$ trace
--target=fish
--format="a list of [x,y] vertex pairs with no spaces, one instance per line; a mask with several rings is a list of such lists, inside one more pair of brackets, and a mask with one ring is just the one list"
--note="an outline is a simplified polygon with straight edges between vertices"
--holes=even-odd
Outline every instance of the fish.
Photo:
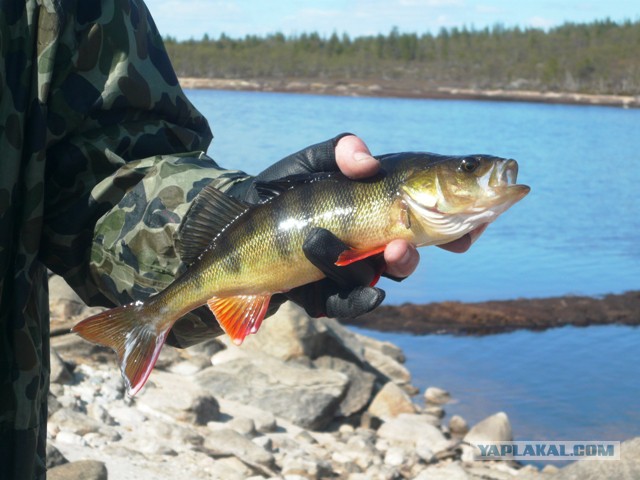
[[271,296],[324,278],[324,274],[305,257],[302,245],[313,228],[326,228],[349,246],[336,261],[336,266],[344,266],[381,253],[392,240],[403,239],[418,247],[449,243],[469,233],[475,239],[501,214],[529,193],[530,187],[517,183],[518,165],[515,160],[481,154],[454,156],[417,152],[380,155],[381,168],[377,174],[367,179],[353,180],[338,172],[303,175],[255,186],[267,198],[261,203],[250,205],[233,198],[210,186],[204,188],[196,198],[184,222],[178,252],[182,261],[190,266],[164,290],[146,299],[110,309],[83,320],[72,328],[81,338],[114,349],[129,395],[134,396],[146,382],[169,332],[176,321],[190,311],[207,304],[223,329],[237,345],[248,335],[257,332],[266,314]]

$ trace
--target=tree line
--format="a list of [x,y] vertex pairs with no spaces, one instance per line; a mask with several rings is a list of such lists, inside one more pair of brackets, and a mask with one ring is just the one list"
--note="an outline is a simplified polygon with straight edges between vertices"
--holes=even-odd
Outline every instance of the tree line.
[[223,34],[214,39],[206,35],[200,40],[177,41],[169,36],[164,41],[178,75],[195,77],[261,79],[323,79],[337,81],[399,81],[431,86],[447,86],[486,89],[497,88],[640,95],[640,20],[616,22],[607,19],[585,24],[569,23],[547,30],[496,25],[482,29],[458,28],[442,29],[436,34],[401,33],[396,27],[386,35],[351,37],[346,34],[325,37],[313,32],[289,36],[279,33],[263,36],[250,35],[237,39]]

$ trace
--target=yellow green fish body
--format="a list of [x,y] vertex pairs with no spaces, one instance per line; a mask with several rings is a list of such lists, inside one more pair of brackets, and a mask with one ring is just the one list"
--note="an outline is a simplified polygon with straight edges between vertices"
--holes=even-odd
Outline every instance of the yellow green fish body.
[[239,344],[246,335],[256,332],[266,312],[271,296],[323,278],[324,274],[305,258],[302,246],[311,230],[318,227],[327,229],[352,248],[338,259],[337,265],[344,265],[381,252],[394,239],[403,239],[418,246],[448,243],[468,233],[481,231],[500,214],[528,193],[529,187],[515,184],[517,165],[515,161],[484,155],[453,157],[422,153],[402,153],[381,158],[382,170],[374,177],[358,181],[351,180],[338,173],[318,175],[273,186],[283,191],[261,204],[250,207],[236,201],[213,189],[204,189],[196,202],[183,229],[182,257],[191,267],[163,291],[147,300],[116,308],[82,321],[74,329],[82,336],[94,342],[109,346],[116,351],[130,392],[136,393],[146,381],[168,332],[178,318],[207,303],[225,331]]

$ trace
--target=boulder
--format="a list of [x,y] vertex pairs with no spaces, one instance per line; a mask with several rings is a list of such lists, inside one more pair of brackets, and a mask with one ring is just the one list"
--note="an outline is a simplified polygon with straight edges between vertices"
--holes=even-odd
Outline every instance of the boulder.
[[427,404],[436,405],[442,405],[448,403],[451,399],[450,393],[443,389],[436,387],[429,387],[425,390],[424,397]]
[[50,470],[51,469],[57,466],[68,463],[68,461],[60,451],[54,446],[47,442],[46,451],[46,468]]
[[448,424],[450,432],[455,435],[465,435],[469,431],[469,427],[467,423],[464,418],[458,415],[453,415],[450,419]]
[[621,443],[620,461],[601,460],[579,461],[562,468],[555,475],[549,476],[550,479],[557,480],[598,480],[602,479],[613,480],[635,480],[640,478],[640,436]]
[[81,460],[74,462],[68,463],[54,467],[47,472],[47,478],[50,480],[107,480],[107,471],[105,463],[93,460]]
[[50,353],[50,382],[53,383],[66,384],[70,384],[73,380],[73,375],[70,370],[65,363],[58,353],[55,348],[51,348]]
[[359,341],[364,347],[379,351],[381,353],[391,358],[399,363],[405,363],[406,357],[401,348],[391,342],[378,340],[368,336],[356,333],[354,333],[355,339]]
[[312,369],[287,363],[275,358],[264,355],[255,354],[250,357],[240,358],[207,368],[194,376],[195,380],[200,386],[213,392],[226,399],[257,407],[286,419],[304,428],[321,429],[332,421],[346,393],[349,383],[348,377],[341,373],[323,369]]
[[386,381],[390,380],[399,385],[404,386],[410,386],[411,378],[411,374],[405,366],[378,350],[368,347],[364,347],[364,357],[367,363],[373,368],[379,379]]
[[491,441],[497,442],[506,441],[513,441],[512,429],[507,415],[503,412],[499,412],[481,421],[470,429],[463,439],[466,443],[473,444]]
[[424,452],[427,447],[435,453],[445,450],[449,447],[449,442],[439,428],[433,425],[431,420],[424,415],[416,414],[400,414],[400,415],[384,422],[380,427],[377,432],[379,438],[392,442],[407,443],[411,445],[415,448],[419,440],[421,443],[421,448]]
[[392,382],[388,382],[383,387],[376,395],[373,399],[368,409],[369,414],[377,417],[383,419],[393,418],[403,413],[414,413],[417,409],[406,392],[402,390],[399,386]]
[[344,373],[349,378],[349,385],[345,397],[340,404],[336,415],[347,417],[365,408],[370,401],[375,381],[375,377],[372,373],[363,371],[355,364],[339,358],[327,356],[323,356],[318,358],[313,362],[316,367]]
[[250,465],[256,465],[266,467],[271,467],[274,462],[273,455],[241,434],[231,429],[222,429],[218,430],[213,430],[205,436],[204,446],[213,456],[225,456],[232,455],[241,459],[246,463]]
[[415,477],[415,480],[466,480],[470,479],[469,475],[466,472],[458,463],[441,463],[436,465],[430,466]]
[[340,358],[360,364],[363,362],[363,346],[356,338],[354,334],[334,319],[327,318],[313,319],[306,314],[304,310],[290,301],[281,306],[278,312],[266,320],[256,334],[247,337],[240,348],[249,351],[258,351],[283,360],[289,360],[302,357],[307,357],[313,359],[323,355],[328,355]]
[[141,411],[165,418],[194,423],[198,425],[205,425],[209,422],[217,420],[220,414],[218,401],[205,390],[198,386],[188,377],[184,377],[161,371],[155,371],[144,389],[136,398],[136,404]]

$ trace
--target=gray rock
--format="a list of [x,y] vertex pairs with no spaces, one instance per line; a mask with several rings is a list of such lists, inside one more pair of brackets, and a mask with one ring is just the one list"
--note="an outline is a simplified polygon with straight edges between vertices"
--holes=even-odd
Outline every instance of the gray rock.
[[325,461],[314,457],[306,453],[297,451],[285,456],[282,462],[282,470],[281,474],[286,478],[293,476],[299,476],[305,479],[313,479],[326,478],[330,476],[332,472],[331,465]]
[[450,393],[440,388],[436,387],[428,387],[425,391],[424,395],[425,401],[429,404],[436,405],[440,405],[448,403],[451,399]]
[[392,358],[394,360],[399,363],[405,363],[406,357],[401,348],[390,342],[386,341],[381,341],[368,336],[356,333],[355,338],[362,343],[364,347],[370,348],[376,350],[385,355]]
[[376,395],[373,399],[368,409],[369,414],[384,419],[392,418],[397,416],[402,413],[414,413],[416,409],[409,396],[399,386],[392,382],[388,382],[383,387]]
[[53,321],[66,320],[80,314],[86,306],[77,294],[68,285],[63,278],[57,275],[53,275],[48,279],[49,287],[50,309],[51,318]]
[[362,364],[363,360],[363,346],[349,330],[334,319],[325,318],[317,319],[312,319],[299,307],[289,302],[280,307],[279,311],[264,323],[257,334],[247,337],[241,348],[247,351],[258,351],[283,360],[289,360],[297,358],[306,357],[313,359],[323,355],[329,355]]
[[415,480],[467,480],[470,478],[463,468],[458,463],[447,463],[441,462],[441,463],[427,468],[415,477]]
[[428,405],[424,408],[423,413],[431,415],[437,418],[443,418],[445,414],[443,407],[433,405],[431,406]]
[[253,437],[256,433],[256,429],[255,424],[253,420],[249,418],[237,417],[226,423],[227,427],[249,438]]
[[220,415],[218,402],[205,390],[199,387],[189,378],[160,371],[156,371],[145,388],[136,398],[136,404],[141,411],[166,418],[193,423],[200,425],[205,425],[210,421],[216,421]]
[[240,460],[234,457],[218,458],[212,466],[208,468],[208,474],[212,480],[244,480],[248,478],[253,474],[253,470],[249,468]]
[[68,463],[68,461],[60,451],[54,446],[48,443],[47,442],[46,451],[46,468],[51,469],[57,466]]
[[364,357],[369,365],[377,372],[378,376],[381,380],[390,380],[399,385],[404,386],[410,386],[411,378],[410,373],[406,367],[389,356],[382,353],[378,350],[368,347],[364,347]]
[[424,418],[424,415],[416,414],[402,414],[397,417],[384,422],[377,432],[378,437],[393,442],[408,443],[416,447],[418,440],[424,442],[424,447],[428,447],[432,452],[437,453],[449,447],[449,442],[438,428],[432,424],[430,419]]
[[109,427],[104,427],[102,423],[84,414],[65,408],[63,408],[55,412],[49,419],[49,431],[65,431],[82,436],[88,433],[98,432],[99,430]]
[[469,431],[469,427],[467,423],[464,418],[458,415],[453,415],[450,419],[448,424],[449,430],[452,434],[457,435],[465,435]]
[[621,449],[620,460],[616,461],[605,461],[601,460],[579,461],[560,469],[559,472],[549,478],[555,480],[598,480],[602,479],[613,480],[635,480],[640,478],[640,436],[626,441],[621,444]]
[[221,414],[236,418],[244,418],[251,419],[255,425],[255,429],[259,432],[264,433],[274,432],[276,430],[277,426],[276,420],[273,414],[260,408],[229,400],[223,398],[219,398],[219,402]]
[[51,383],[68,384],[73,383],[73,375],[63,360],[58,353],[55,348],[51,348],[50,355],[50,379]]
[[335,357],[323,356],[314,360],[314,365],[319,368],[323,368],[344,373],[349,379],[349,384],[346,395],[340,404],[336,415],[347,417],[363,409],[370,401],[375,381],[375,375],[364,371],[354,364],[345,360]]
[[53,468],[47,472],[47,476],[48,480],[107,480],[107,468],[103,462],[92,460],[83,460],[64,464]]
[[272,413],[305,428],[320,429],[330,423],[337,411],[349,384],[348,378],[343,374],[323,369],[310,369],[288,364],[280,360],[264,355],[255,354],[250,358],[241,358],[211,367],[195,375],[196,383],[210,391],[218,392],[220,396],[226,399],[254,406]]
[[493,441],[497,442],[504,441],[513,441],[512,429],[507,415],[503,412],[500,412],[486,418],[471,428],[468,433],[464,436],[463,440],[470,444],[474,444],[489,441]]
[[236,431],[229,429],[222,429],[209,432],[206,436],[204,442],[204,447],[216,456],[232,455],[240,458],[249,465],[258,465],[266,467],[271,467],[274,462],[273,455],[258,445]]

